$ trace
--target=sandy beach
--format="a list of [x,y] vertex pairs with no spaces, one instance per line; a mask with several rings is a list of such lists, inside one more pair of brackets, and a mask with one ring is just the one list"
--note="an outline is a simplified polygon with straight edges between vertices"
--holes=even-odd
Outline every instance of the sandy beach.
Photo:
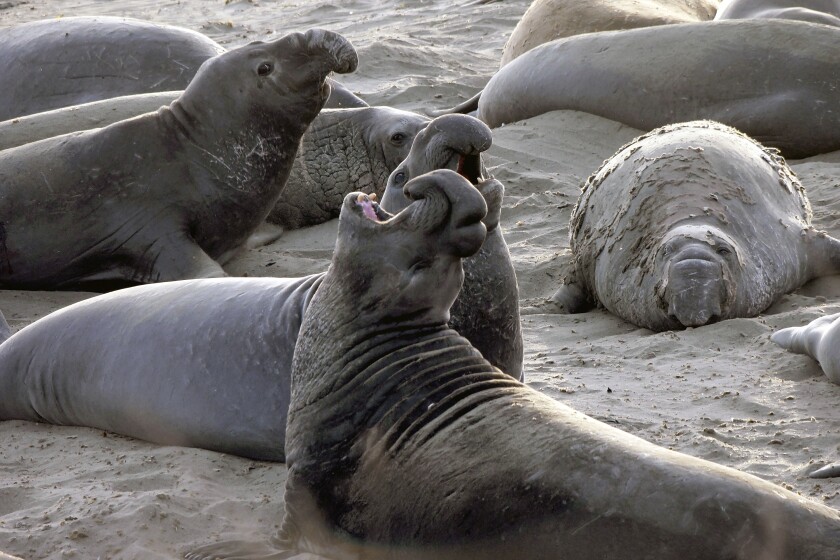
[[[547,300],[559,286],[563,264],[569,261],[568,220],[583,180],[622,145],[642,132],[616,122],[577,112],[559,111],[496,129],[486,164],[508,189],[501,221],[518,275],[525,340],[525,376],[530,386],[576,409],[664,447],[748,472],[835,508],[840,508],[840,479],[814,480],[805,476],[818,466],[840,460],[840,386],[830,383],[813,359],[785,352],[768,339],[777,328],[801,325],[819,316],[840,312],[840,276],[822,278],[787,296],[756,318],[731,320],[685,331],[654,333],[634,326],[602,310],[576,315],[553,314]],[[0,421],[0,550],[28,559],[177,559],[192,547],[222,538],[267,538],[282,521],[285,465],[252,461],[203,450],[157,446],[99,430]],[[199,31],[228,47],[319,26],[346,35],[359,50],[359,71],[339,79],[370,104],[412,110],[449,107],[477,93],[498,67],[504,43],[529,5],[529,0],[505,0],[484,4],[469,0],[259,0],[103,1],[35,0],[0,2],[0,26],[72,15],[116,15],[180,25]],[[333,222],[284,234],[276,243],[244,253],[226,268],[231,275],[298,277],[327,269],[338,223]],[[813,208],[815,226],[840,238],[840,151],[790,163],[806,188]],[[53,311],[95,293],[0,291],[0,308],[16,330]]]

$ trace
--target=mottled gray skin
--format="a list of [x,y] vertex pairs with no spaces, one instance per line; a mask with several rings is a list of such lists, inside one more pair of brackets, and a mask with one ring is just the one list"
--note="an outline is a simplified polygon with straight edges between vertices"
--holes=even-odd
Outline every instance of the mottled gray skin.
[[715,16],[715,20],[747,19],[770,18],[796,20],[840,27],[840,2],[832,0],[723,0]]
[[303,133],[321,109],[329,92],[325,77],[332,71],[343,73],[354,70],[358,60],[354,48],[340,35],[318,29],[264,43],[255,42],[208,60],[178,100],[156,112],[98,129],[55,137],[0,152],[0,285],[7,287],[55,288],[93,280],[151,282],[225,275],[220,265],[238,249],[268,214],[282,191]]
[[730,125],[768,146],[779,148],[786,158],[799,158],[840,149],[840,73],[836,72],[836,61],[840,59],[840,42],[835,29],[796,21],[766,19],[692,23],[580,35],[545,43],[512,61],[492,77],[478,99],[478,116],[492,128],[555,110],[575,110],[595,114],[644,130],[679,122],[706,118]]
[[201,34],[187,29],[126,18],[99,17],[65,17],[27,23],[0,30],[0,100],[0,121],[16,117],[128,94],[185,89],[204,61],[223,52],[224,48]]
[[324,110],[314,121],[304,136],[286,187],[267,220],[289,230],[325,222],[338,216],[344,195],[351,190],[381,195],[389,175],[408,155],[415,137],[431,120],[427,117],[387,107],[369,107],[365,108]]
[[815,319],[805,326],[781,329],[771,336],[771,340],[782,347],[792,352],[809,356],[818,362],[826,375],[833,382],[840,385],[840,313]]
[[[206,448],[261,460],[285,460],[285,430],[290,392],[292,357],[304,312],[322,280],[324,273],[296,279],[258,278],[215,279],[178,281],[130,288],[89,299],[44,317],[0,345],[0,420],[17,419],[67,425],[89,426],[133,436],[156,443]],[[473,275],[467,278],[464,292],[452,312],[451,323],[462,325],[464,337],[485,343],[489,357],[499,368],[513,362],[517,378],[521,369],[521,332],[512,341],[498,325],[489,327],[480,320],[511,321],[492,312],[504,306],[476,297],[464,302],[467,293],[480,294],[482,283],[489,282],[487,299],[516,300],[514,276],[510,294],[500,293],[496,271]],[[496,180],[480,184],[492,222],[500,214],[502,186]],[[485,256],[502,271],[511,268],[508,252],[494,251]],[[0,341],[9,337],[8,325],[0,320]],[[489,340],[488,330],[499,338]]]
[[[51,110],[125,95],[182,90],[188,85],[202,64],[208,59],[224,52],[225,48],[202,34],[188,29],[127,18],[99,16],[93,17],[67,17],[31,22],[0,30],[0,100],[0,121]],[[330,79],[333,90],[326,107],[357,107],[368,105],[342,85]],[[168,101],[147,110],[154,110]]]
[[572,312],[586,309],[586,302],[595,302],[635,325],[658,331],[702,325],[724,319],[755,316],[782,296],[817,276],[840,273],[840,242],[811,227],[811,209],[803,188],[781,157],[731,128],[707,120],[664,127],[640,137],[623,147],[587,180],[571,218],[570,235],[574,269],[554,299]]
[[372,221],[354,196],[347,197],[339,226],[341,233],[331,266],[305,316],[293,361],[292,402],[287,429],[288,471],[282,529],[270,543],[225,542],[207,546],[186,555],[187,560],[279,558],[394,560],[539,560],[627,558],[700,560],[789,558],[834,559],[840,547],[840,513],[753,476],[664,449],[585,416],[516,381],[491,366],[468,342],[446,326],[448,309],[457,294],[461,276],[460,258],[478,249],[480,236],[471,229],[479,222],[481,197],[451,171],[440,171],[414,180],[406,186],[416,202],[390,221]]
[[488,206],[488,213],[483,220],[487,231],[487,237],[480,250],[463,261],[465,280],[459,296],[453,305],[450,326],[468,339],[491,363],[518,379],[522,380],[523,350],[517,280],[502,230],[499,226],[504,188],[499,181],[482,179],[483,167],[480,154],[492,145],[492,134],[488,127],[475,118],[464,115],[446,115],[434,119],[415,139],[409,155],[393,172],[388,180],[381,203],[386,212],[396,213],[407,207],[411,201],[403,192],[407,181],[433,170],[447,168],[459,172],[481,191]]

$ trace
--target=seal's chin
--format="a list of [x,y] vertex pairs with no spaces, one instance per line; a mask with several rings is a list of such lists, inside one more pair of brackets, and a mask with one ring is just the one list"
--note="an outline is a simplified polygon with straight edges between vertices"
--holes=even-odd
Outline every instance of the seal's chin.
[[355,205],[359,210],[363,216],[369,220],[377,223],[386,221],[393,216],[383,210],[377,201],[377,197],[375,193],[369,195],[361,193],[359,193],[354,202]]

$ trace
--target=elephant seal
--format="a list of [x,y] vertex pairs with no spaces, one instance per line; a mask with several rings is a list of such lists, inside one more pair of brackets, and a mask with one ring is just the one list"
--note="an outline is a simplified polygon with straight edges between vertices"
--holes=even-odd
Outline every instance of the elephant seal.
[[796,20],[840,27],[840,2],[833,0],[795,0],[791,1],[779,0],[723,0],[715,16],[715,21],[737,19],[770,18]]
[[483,199],[466,180],[447,169],[412,179],[405,187],[414,202],[393,218],[357,192],[346,197],[340,218],[339,238],[330,268],[307,309],[293,359],[292,396],[287,429],[288,472],[281,529],[269,544],[231,541],[207,545],[185,555],[188,560],[274,558],[352,558],[402,560],[536,560],[630,558],[717,560],[724,558],[835,558],[840,546],[840,513],[751,475],[665,449],[583,415],[522,384],[493,367],[445,322],[462,278],[461,259],[480,248]]
[[585,33],[646,27],[668,24],[707,21],[715,16],[718,0],[601,0],[583,2],[572,0],[534,0],[515,27],[503,49],[500,66],[504,66],[515,58],[537,46],[556,39]]
[[[390,172],[406,158],[417,133],[429,123],[429,117],[388,107],[359,107],[339,109],[324,109],[315,118],[303,136],[282,195],[267,217],[267,221],[287,229],[295,229],[324,222],[337,217],[343,196],[351,187],[365,192],[381,194]],[[181,92],[164,92],[121,97],[65,108],[0,122],[0,150],[66,133],[100,127],[152,111],[177,99]]]
[[481,162],[481,153],[488,149],[492,142],[491,130],[480,121],[467,115],[445,115],[435,119],[416,136],[408,157],[390,174],[381,202],[382,208],[391,213],[396,213],[409,206],[410,200],[403,192],[407,181],[434,170],[447,168],[458,172],[478,188],[488,204],[488,212],[483,221],[487,230],[485,242],[476,254],[463,261],[465,281],[459,296],[452,308],[451,327],[468,338],[490,362],[521,381],[524,351],[521,330],[517,279],[500,223],[504,187],[499,181],[481,178],[487,174]]
[[803,187],[781,157],[733,129],[717,123],[704,121],[665,126],[629,142],[601,166],[586,182],[572,214],[569,228],[574,269],[553,299],[568,311],[577,312],[594,302],[635,325],[657,331],[700,326],[723,319],[755,316],[783,295],[816,277],[840,272],[840,242],[811,227],[811,209]]
[[[67,425],[93,426],[158,443],[206,448],[261,460],[285,460],[285,430],[290,391],[292,357],[303,315],[323,279],[324,273],[293,279],[265,278],[229,278],[188,280],[133,287],[85,300],[50,314],[21,330],[0,346],[0,420],[17,419]],[[518,322],[517,296],[515,278],[503,284],[500,271],[486,274],[467,275],[463,292],[453,309],[451,321],[462,326],[462,334],[479,347],[496,366],[512,366],[511,375],[522,375],[522,340]],[[490,220],[499,220],[503,188],[498,181],[490,179],[481,181]],[[495,250],[473,267],[513,271],[507,251]],[[487,127],[479,123],[473,145],[489,147]],[[438,161],[414,154],[412,168],[415,172]],[[444,127],[435,136],[464,133]],[[0,342],[11,334],[0,322]],[[487,326],[480,321],[498,321],[499,325]],[[451,116],[468,123],[473,117]],[[511,316],[499,316],[503,309],[510,309]]]
[[478,117],[492,128],[555,110],[577,110],[608,118],[646,131],[663,125],[706,118],[734,127],[766,145],[780,149],[786,158],[800,158],[840,149],[840,78],[835,71],[835,61],[840,59],[840,42],[835,29],[797,21],[766,19],[692,23],[573,36],[541,45],[512,61],[493,76],[477,100]]
[[[82,16],[51,19],[26,23],[0,30],[0,100],[0,121],[51,110],[125,95],[182,90],[188,85],[202,64],[208,59],[224,52],[225,48],[204,35],[188,29],[128,18],[97,16]],[[329,79],[332,90],[327,107],[352,107],[368,105],[336,81]]]
[[782,347],[792,352],[809,356],[818,362],[826,375],[833,382],[840,385],[840,314],[834,314],[813,320],[807,325],[800,327],[792,327],[779,330],[771,336],[771,340]]
[[178,100],[158,111],[102,128],[51,138],[0,152],[0,286],[27,288],[55,288],[92,280],[149,282],[225,275],[217,260],[224,262],[253,232],[273,207],[289,174],[301,136],[322,107],[330,91],[324,79],[332,71],[344,73],[354,70],[358,61],[354,48],[340,34],[312,29],[305,34],[295,33],[268,43],[255,42],[208,60]]

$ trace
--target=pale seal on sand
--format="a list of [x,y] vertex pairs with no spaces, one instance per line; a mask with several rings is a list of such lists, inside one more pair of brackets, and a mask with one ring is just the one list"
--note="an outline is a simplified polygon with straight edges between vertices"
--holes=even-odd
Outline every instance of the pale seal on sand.
[[[130,288],[99,296],[59,310],[25,328],[0,345],[0,420],[15,419],[97,427],[163,444],[200,447],[257,459],[282,461],[285,457],[285,430],[290,390],[292,357],[303,314],[322,281],[323,273],[301,278],[231,278],[178,281]],[[515,277],[504,285],[499,278],[512,267],[509,254],[496,248],[473,267],[478,271],[494,265],[500,270],[466,276],[464,291],[452,311],[452,322],[499,367],[513,366],[509,373],[519,378],[522,367],[522,342],[516,306],[507,317],[498,313],[517,300]],[[503,189],[498,181],[488,180],[481,184],[489,212],[488,223],[500,214]],[[458,115],[446,118],[478,122],[473,145],[489,148],[489,130],[473,118]],[[439,161],[414,155],[413,170]],[[0,321],[0,341],[9,337],[11,331]],[[463,133],[443,129],[435,134],[439,137]],[[486,241],[498,244],[500,232]],[[480,321],[497,321],[491,326]]]
[[534,0],[515,27],[504,47],[500,67],[535,47],[553,40],[574,35],[601,31],[618,30],[678,23],[706,21],[715,17],[718,0],[593,0],[583,2],[576,0]]
[[715,16],[715,21],[735,19],[771,18],[796,20],[835,26],[840,26],[840,3],[836,0],[723,0]]
[[[492,128],[556,110],[576,110],[590,113],[648,131],[663,125],[707,118],[730,125],[768,146],[780,149],[786,158],[800,158],[840,149],[840,76],[836,71],[836,61],[840,59],[840,44],[836,29],[797,21],[758,19],[672,25],[574,36],[541,45],[512,61],[493,76],[477,100],[478,117]],[[467,104],[458,109],[460,113],[476,108]]]
[[809,356],[818,362],[826,376],[834,383],[840,384],[840,313],[815,319],[805,326],[785,328],[776,332],[771,336],[771,340],[789,351]]
[[461,177],[446,169],[413,179],[405,187],[415,202],[392,218],[358,193],[346,197],[340,218],[339,237],[332,263],[307,311],[295,351],[292,378],[292,401],[287,428],[288,472],[284,497],[285,513],[279,533],[269,544],[230,541],[206,546],[185,555],[188,560],[279,558],[394,560],[538,560],[628,558],[700,560],[786,558],[835,559],[840,546],[840,513],[751,475],[665,449],[587,417],[518,382],[493,367],[445,322],[462,280],[461,259],[481,247],[482,196]]
[[149,282],[225,275],[221,266],[261,223],[275,203],[288,177],[301,137],[330,94],[325,79],[330,72],[353,72],[359,60],[349,41],[331,31],[311,30],[305,34],[297,33],[266,43],[255,42],[208,60],[178,100],[156,112],[98,129],[55,137],[0,152],[0,284],[7,287],[48,288],[95,280]]
[[[97,16],[57,18],[26,23],[0,30],[0,100],[0,121],[59,108],[121,96],[183,89],[188,85],[203,62],[212,57],[225,52],[225,48],[204,35],[188,29],[128,18]],[[366,106],[364,102],[340,84],[329,79],[332,90],[327,107],[345,107]]]
[[572,213],[569,229],[574,270],[553,299],[570,312],[579,311],[596,302],[630,323],[656,331],[700,326],[723,319],[755,316],[783,295],[816,277],[840,272],[840,242],[811,226],[811,209],[803,187],[782,158],[732,128],[706,121],[665,126],[638,138],[623,147],[589,178]]
[[[415,136],[431,121],[428,117],[388,107],[359,107],[339,109],[324,109],[315,118],[303,137],[283,192],[266,220],[285,229],[294,229],[323,222],[337,217],[343,196],[350,190],[381,194],[391,171],[407,157]],[[0,122],[0,150],[66,133],[96,128],[152,111],[177,99],[181,92],[164,92],[120,97],[51,111]]]

